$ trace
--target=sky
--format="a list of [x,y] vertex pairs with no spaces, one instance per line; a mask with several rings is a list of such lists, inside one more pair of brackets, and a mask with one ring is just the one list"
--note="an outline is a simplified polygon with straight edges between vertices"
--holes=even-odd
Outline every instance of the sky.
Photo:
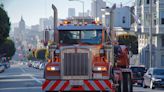
[[[30,26],[32,25],[39,24],[39,18],[48,18],[49,16],[53,16],[53,12],[51,7],[53,3],[57,8],[58,10],[58,17],[61,18],[66,18],[68,15],[68,8],[75,8],[76,12],[76,15],[78,15],[78,12],[82,12],[82,5],[81,3],[77,1],[61,0],[0,0],[0,3],[3,3],[4,5],[4,7],[8,14],[10,18],[11,23],[18,23],[20,20],[21,16],[23,16],[23,18],[25,21],[26,25]],[[132,5],[132,2],[135,0],[103,0],[106,1],[108,6],[112,6],[113,3],[120,4],[122,1],[123,6]],[[92,0],[81,0],[84,1],[84,11],[91,10],[91,4]]]

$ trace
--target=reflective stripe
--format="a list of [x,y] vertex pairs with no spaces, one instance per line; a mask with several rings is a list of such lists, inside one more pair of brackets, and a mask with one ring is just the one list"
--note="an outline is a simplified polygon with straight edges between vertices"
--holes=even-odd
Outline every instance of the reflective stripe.
[[109,88],[112,89],[112,85],[110,81],[106,80],[104,80],[104,81]]
[[62,80],[58,80],[51,86],[50,91],[54,91],[54,90],[61,81]]
[[54,90],[58,91],[58,90],[62,89],[61,88],[64,84],[65,83],[67,82],[65,81],[61,81],[59,85],[57,85],[57,86]]
[[50,89],[52,86],[56,81],[50,81],[50,82],[47,86],[45,90],[47,91],[50,90]]
[[101,85],[102,85],[104,89],[109,89],[109,88],[104,81],[100,80],[102,81],[99,81]]
[[71,80],[60,80],[54,81],[46,80],[42,86],[42,89],[46,91],[114,91],[112,83],[110,80],[86,80],[82,81],[84,82],[84,85],[82,86],[77,87],[71,86],[69,81]]
[[93,86],[87,81],[89,80],[84,80],[84,82],[87,88],[87,90],[95,90]]
[[62,91],[66,90],[70,90],[69,86],[67,85],[69,85],[69,81],[63,81],[65,82],[63,86],[62,86],[60,90]]
[[94,88],[96,90],[100,90],[98,86],[96,85],[94,81],[89,81]]
[[50,82],[50,80],[46,80],[42,86],[42,90],[44,90]]
[[100,83],[98,80],[96,80],[94,81],[99,88],[101,90],[105,90],[105,89]]

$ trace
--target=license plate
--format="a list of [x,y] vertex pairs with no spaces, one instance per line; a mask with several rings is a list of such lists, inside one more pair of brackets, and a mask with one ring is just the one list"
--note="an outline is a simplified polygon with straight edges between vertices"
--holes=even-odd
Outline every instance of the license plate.
[[70,80],[70,85],[73,86],[82,86],[84,84],[82,80]]

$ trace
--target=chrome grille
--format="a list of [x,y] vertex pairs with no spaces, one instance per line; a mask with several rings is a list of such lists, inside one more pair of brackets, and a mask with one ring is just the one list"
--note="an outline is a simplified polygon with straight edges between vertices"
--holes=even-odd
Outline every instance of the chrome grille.
[[64,76],[84,76],[88,75],[89,72],[88,71],[89,60],[88,59],[88,53],[64,53],[64,64],[63,62],[64,70]]

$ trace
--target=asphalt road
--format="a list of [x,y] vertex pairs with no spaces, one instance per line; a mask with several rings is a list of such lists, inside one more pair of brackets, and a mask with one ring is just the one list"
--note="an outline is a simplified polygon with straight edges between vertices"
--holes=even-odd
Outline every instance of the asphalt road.
[[[41,87],[43,80],[44,82],[43,75],[43,70],[33,69],[35,68],[30,68],[24,65],[13,65],[8,69],[4,71],[6,72],[0,73],[0,92],[42,92]],[[153,90],[149,88],[144,89],[144,88],[138,86],[134,86],[134,92],[164,92],[164,88],[157,88]]]
[[0,92],[42,92],[41,87],[43,80],[44,82],[43,75],[43,70],[33,69],[35,68],[30,68],[26,66],[20,65],[12,65],[10,68],[5,70],[5,72],[1,73],[0,74]]

